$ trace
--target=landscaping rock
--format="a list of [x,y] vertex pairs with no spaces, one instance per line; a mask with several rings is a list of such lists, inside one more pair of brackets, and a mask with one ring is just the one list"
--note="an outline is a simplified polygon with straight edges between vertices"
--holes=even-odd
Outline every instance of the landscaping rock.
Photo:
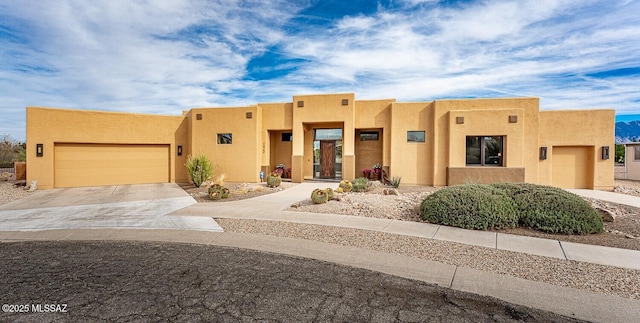
[[612,212],[606,209],[598,207],[595,208],[602,217],[602,220],[606,222],[614,222],[615,218],[616,215]]
[[396,196],[400,195],[397,189],[393,188],[387,188],[383,190],[384,195],[396,195]]

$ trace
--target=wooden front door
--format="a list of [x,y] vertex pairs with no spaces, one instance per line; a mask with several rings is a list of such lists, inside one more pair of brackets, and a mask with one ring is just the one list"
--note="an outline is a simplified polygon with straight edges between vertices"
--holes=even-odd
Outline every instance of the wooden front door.
[[320,141],[320,178],[335,178],[335,141]]

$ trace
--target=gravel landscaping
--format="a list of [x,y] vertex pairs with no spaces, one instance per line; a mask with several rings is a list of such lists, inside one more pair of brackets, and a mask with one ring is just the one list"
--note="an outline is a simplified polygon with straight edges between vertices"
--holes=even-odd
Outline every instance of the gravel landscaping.
[[15,185],[21,182],[9,181],[0,182],[0,205],[1,205],[17,200],[27,196],[32,193],[23,190],[24,186],[19,185]]
[[223,202],[241,200],[256,197],[281,191],[296,185],[297,184],[286,181],[283,181],[279,187],[268,187],[265,182],[261,183],[248,183],[228,182],[223,185],[231,191],[228,198],[216,200],[215,201],[210,199],[208,193],[208,187],[207,182],[200,187],[196,187],[192,184],[188,183],[180,183],[181,188],[195,199],[198,203]]
[[[336,193],[336,199],[323,204],[314,204],[309,198],[292,205],[289,210],[318,213],[341,214],[408,221],[425,222],[420,219],[419,206],[423,199],[437,189],[432,187],[412,186],[401,186],[397,191],[399,195],[385,195],[384,190],[389,188],[377,186],[367,192]],[[640,250],[640,209],[632,207],[590,199],[586,199],[596,207],[607,210],[615,215],[615,220],[611,222],[604,222],[605,232],[600,234],[578,235],[549,234],[526,228],[504,229],[499,231],[504,233],[531,236],[580,243],[606,246],[627,249]],[[616,181],[616,192],[636,192],[640,195],[640,183],[631,181]]]
[[403,255],[512,276],[562,286],[615,295],[627,298],[640,299],[640,270],[634,270],[532,255],[502,250],[467,245],[451,242],[365,230],[327,226],[270,221],[228,219],[215,219],[225,231],[278,236],[312,240],[341,245],[350,246]]

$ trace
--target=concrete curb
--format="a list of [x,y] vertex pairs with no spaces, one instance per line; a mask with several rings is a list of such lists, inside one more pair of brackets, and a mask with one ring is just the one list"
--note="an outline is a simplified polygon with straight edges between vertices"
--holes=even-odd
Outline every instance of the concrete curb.
[[468,268],[455,266],[388,253],[307,240],[260,235],[222,232],[187,231],[183,230],[98,229],[94,230],[70,229],[32,232],[0,232],[0,239],[3,243],[29,240],[48,241],[54,240],[75,241],[90,240],[155,241],[179,243],[189,243],[248,249],[314,259],[371,270],[437,285],[447,288],[493,297],[509,302],[553,312],[581,320],[604,322],[627,322],[640,321],[640,301],[626,298],[557,286]]

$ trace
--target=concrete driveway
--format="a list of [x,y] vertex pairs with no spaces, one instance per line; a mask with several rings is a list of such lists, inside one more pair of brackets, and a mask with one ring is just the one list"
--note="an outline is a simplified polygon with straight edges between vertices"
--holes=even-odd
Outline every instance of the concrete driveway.
[[207,231],[222,231],[221,227],[211,218],[187,216],[169,216],[170,213],[196,203],[197,202],[176,184],[167,183],[163,184],[150,184],[71,188],[36,191],[31,196],[0,206],[0,231],[33,231],[57,229],[121,228],[146,229],[177,229]]

